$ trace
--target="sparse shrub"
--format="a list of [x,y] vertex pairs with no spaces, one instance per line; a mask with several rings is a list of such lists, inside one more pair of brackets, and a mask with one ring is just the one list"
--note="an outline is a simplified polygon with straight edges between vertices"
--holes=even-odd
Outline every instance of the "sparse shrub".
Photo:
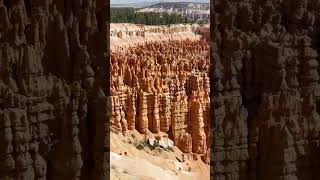
[[128,174],[128,171],[126,170],[123,171],[124,174]]
[[167,147],[167,150],[173,152],[174,152],[173,148],[171,147]]
[[155,147],[153,151],[157,153],[158,153],[162,154],[165,150],[163,148],[159,147]]
[[160,147],[160,145],[159,141],[155,141],[153,145],[154,149],[156,147]]
[[136,145],[136,148],[140,150],[144,149],[146,145],[144,142],[140,142],[140,143]]
[[112,128],[111,127],[110,131],[115,134],[119,135],[119,131],[116,130]]
[[140,150],[144,149],[144,146],[141,144],[137,145],[136,148]]

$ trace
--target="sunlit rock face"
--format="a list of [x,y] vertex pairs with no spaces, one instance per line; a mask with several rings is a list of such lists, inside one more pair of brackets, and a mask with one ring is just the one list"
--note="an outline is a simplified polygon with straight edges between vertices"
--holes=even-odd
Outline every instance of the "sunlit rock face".
[[104,130],[96,128],[99,124],[104,127],[106,115],[104,108],[106,101],[105,95],[106,84],[103,80],[106,71],[104,54],[107,50],[106,43],[106,24],[105,20],[106,8],[105,2],[100,0],[72,1],[32,0],[0,0],[0,125],[0,179],[25,179],[31,180],[36,179],[40,180],[51,179],[94,179],[103,178],[106,171],[101,163],[104,159]]
[[[123,24],[122,26],[127,26],[126,31],[121,31],[120,24],[116,25],[112,25],[111,31],[115,35],[111,42],[110,73],[110,103],[111,107],[110,116],[110,128],[118,131],[137,130],[142,134],[150,132],[154,134],[165,133],[169,134],[169,138],[173,140],[175,145],[181,149],[184,153],[195,153],[200,154],[205,162],[209,162],[209,154],[210,102],[209,94],[210,88],[208,73],[209,67],[209,44],[207,40],[203,38],[203,34],[208,35],[208,28],[198,32],[197,27],[185,26],[161,27],[139,27],[132,25]],[[132,41],[125,43],[125,39],[136,38],[138,35],[140,39],[138,42]],[[120,37],[119,33],[123,33]]]
[[303,0],[265,1],[256,0],[250,1],[217,1],[213,7],[214,11],[211,32],[213,37],[210,76],[211,90],[212,129],[211,176],[215,179],[247,179],[251,180],[284,179],[316,179],[319,175],[320,168],[319,163],[319,128],[320,118],[317,110],[319,105],[319,83],[318,66],[319,34],[318,1],[307,1]]

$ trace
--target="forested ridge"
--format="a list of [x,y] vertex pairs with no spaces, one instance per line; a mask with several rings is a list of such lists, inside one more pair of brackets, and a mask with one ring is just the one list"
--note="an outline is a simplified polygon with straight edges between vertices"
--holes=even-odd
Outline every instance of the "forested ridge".
[[176,13],[172,14],[165,13],[161,13],[149,12],[145,13],[139,12],[135,12],[138,10],[135,8],[111,8],[111,16],[110,14],[111,19],[111,23],[132,23],[136,24],[157,25],[163,25],[176,24],[189,23],[193,23],[195,22],[188,19],[188,18]]

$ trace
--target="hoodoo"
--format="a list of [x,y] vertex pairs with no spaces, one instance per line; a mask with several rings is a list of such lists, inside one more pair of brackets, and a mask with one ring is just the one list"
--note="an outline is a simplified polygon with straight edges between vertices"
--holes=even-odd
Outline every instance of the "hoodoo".
[[[188,25],[156,26],[147,26],[128,24],[111,24],[111,57],[110,62],[111,70],[110,74],[111,92],[111,115],[111,129],[118,131],[124,127],[117,127],[120,125],[116,115],[119,109],[124,109],[126,113],[124,118],[128,120],[130,130],[136,129],[142,134],[149,132],[154,134],[165,133],[169,135],[169,137],[182,152],[195,153],[202,155],[209,154],[209,121],[209,87],[210,87],[208,74],[209,66],[209,42],[202,37],[209,31],[202,30],[200,35],[197,30],[206,27],[201,27]],[[112,102],[116,99],[121,99],[121,103]],[[142,31],[144,36],[134,32]],[[117,36],[118,32],[122,32],[122,36]]]
[[303,0],[263,1],[257,0],[249,1],[217,0],[214,5],[212,17],[214,21],[212,23],[213,46],[212,59],[213,64],[210,76],[213,88],[211,103],[213,114],[213,138],[211,160],[211,174],[216,180],[229,179],[263,180],[274,179],[284,179],[307,180],[319,178],[319,136],[319,126],[320,122],[319,113],[319,67],[318,53],[319,49],[319,2]]
[[[117,178],[134,177],[148,177],[156,179],[166,173],[166,179],[209,179],[210,131],[210,96],[210,84],[208,75],[210,54],[209,35],[209,26],[175,24],[167,26],[154,26],[118,23],[120,24],[111,24],[110,32],[111,36],[110,76],[111,106],[110,132],[111,138],[110,144],[111,156],[111,177]],[[121,122],[128,122],[128,128]],[[121,117],[119,111],[125,112]],[[134,165],[139,161],[139,166]]]

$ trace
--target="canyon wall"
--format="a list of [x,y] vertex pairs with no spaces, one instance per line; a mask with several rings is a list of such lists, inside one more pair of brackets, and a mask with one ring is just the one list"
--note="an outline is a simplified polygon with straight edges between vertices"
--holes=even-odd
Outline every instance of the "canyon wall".
[[0,0],[0,135],[0,179],[7,180],[19,179],[24,180],[43,179],[106,179],[107,168],[102,165],[106,160],[107,154],[104,149],[106,114],[106,83],[105,79],[106,69],[105,65],[107,46],[106,2],[101,0]]
[[228,179],[257,180],[268,180],[272,179],[287,180],[300,180],[319,179],[319,162],[320,158],[319,135],[320,126],[319,107],[319,77],[318,73],[319,27],[319,1],[313,0],[289,0],[277,1],[265,0],[241,1],[229,0],[225,1],[217,0],[213,6],[211,36],[213,37],[210,75],[211,91],[212,124],[211,165],[211,175],[213,179],[220,180]]
[[[209,45],[208,41],[191,31],[185,33],[183,28],[178,28],[171,30],[171,35],[176,38],[167,38],[167,30],[162,31],[158,27],[159,31],[151,32],[156,33],[157,37],[141,43],[131,41],[130,45],[124,48],[120,42],[123,36],[117,36],[118,40],[111,41],[111,46],[119,46],[111,48],[110,63],[110,128],[115,131],[124,133],[130,130],[137,130],[142,134],[154,133],[152,134],[167,133],[174,142],[175,146],[179,147],[184,153],[199,153],[205,162],[209,162],[209,144],[210,100],[209,95],[210,91],[208,74],[209,62]],[[135,36],[134,34],[130,35],[130,27],[126,36]],[[149,36],[141,37],[139,38],[149,38]],[[180,36],[182,32],[184,35]]]
[[177,40],[179,41],[187,39],[194,40],[199,40],[202,35],[194,33],[202,29],[206,29],[210,28],[206,26],[204,28],[200,28],[199,25],[195,24],[190,25],[174,24],[169,26],[150,26],[137,24],[121,23],[110,23],[110,45],[111,43],[110,50],[113,51],[118,51],[129,47],[134,46],[156,41],[160,43],[161,42],[165,43],[170,40]]

